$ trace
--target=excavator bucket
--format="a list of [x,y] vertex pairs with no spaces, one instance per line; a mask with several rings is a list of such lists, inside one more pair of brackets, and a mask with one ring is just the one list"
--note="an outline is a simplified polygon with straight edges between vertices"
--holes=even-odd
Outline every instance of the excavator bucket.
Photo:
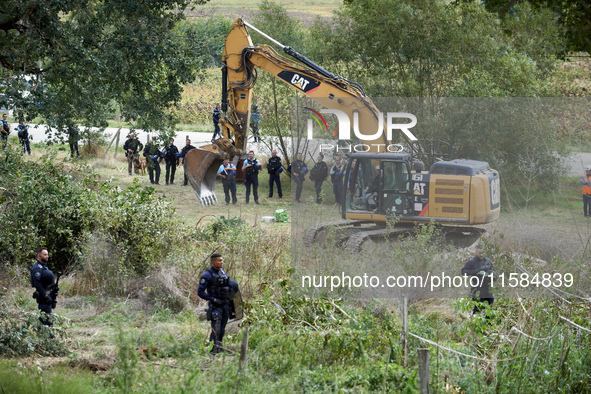
[[218,153],[199,148],[188,151],[184,160],[184,167],[185,173],[196,194],[202,206],[212,205],[218,202],[214,190],[216,176],[219,166],[224,162]]

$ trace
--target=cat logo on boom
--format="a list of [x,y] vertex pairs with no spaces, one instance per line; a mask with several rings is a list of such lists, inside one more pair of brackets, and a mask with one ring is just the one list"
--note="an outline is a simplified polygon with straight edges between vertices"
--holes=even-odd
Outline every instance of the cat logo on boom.
[[283,71],[278,74],[278,77],[295,87],[299,89],[305,93],[310,93],[317,89],[320,85],[320,83],[314,79],[295,73],[291,71]]

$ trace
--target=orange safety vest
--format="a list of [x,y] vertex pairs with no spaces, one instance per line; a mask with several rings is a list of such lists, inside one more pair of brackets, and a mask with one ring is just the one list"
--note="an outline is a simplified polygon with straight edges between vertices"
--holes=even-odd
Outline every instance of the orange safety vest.
[[[582,187],[582,191],[583,195],[591,195],[591,186],[583,185]],[[587,177],[586,175],[581,178],[583,182],[584,181],[591,181],[591,177]]]

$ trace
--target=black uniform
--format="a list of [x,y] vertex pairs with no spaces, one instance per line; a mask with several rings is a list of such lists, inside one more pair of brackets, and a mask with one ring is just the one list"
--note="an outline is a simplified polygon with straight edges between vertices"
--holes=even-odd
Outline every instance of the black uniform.
[[159,180],[161,169],[159,164],[162,154],[155,144],[152,141],[146,144],[144,149],[143,154],[146,158],[147,165],[148,169],[150,182],[153,184],[159,184]]
[[3,149],[6,148],[8,135],[10,134],[10,127],[7,121],[3,119],[0,119],[0,135],[2,139]]
[[[182,157],[183,159],[183,164],[184,162],[184,158],[188,152],[193,149],[195,149],[195,147],[191,145],[190,145],[183,147],[183,148],[180,153],[180,157]],[[183,186],[186,186],[188,183],[188,178],[185,172],[184,177],[184,181]]]
[[178,149],[173,143],[169,147],[164,150],[164,157],[166,165],[165,181],[167,185],[169,184],[174,184],[174,178],[176,170],[176,166],[178,162],[177,154],[179,153]]
[[[143,144],[136,138],[132,139],[130,138],[126,140],[123,146],[124,151],[128,161],[128,174],[132,176],[132,167],[136,168],[135,169],[135,173],[138,174],[140,169],[134,165],[134,158],[139,157],[139,153],[143,148]],[[131,152],[127,151],[131,149]]]
[[237,282],[231,280],[223,269],[217,270],[211,266],[201,277],[198,289],[198,296],[208,301],[207,319],[211,321],[212,332],[209,339],[214,341],[214,346],[212,350],[212,354],[216,354],[223,350],[222,342],[225,332],[225,328],[229,318],[234,316],[233,304],[231,300],[239,290]]
[[344,186],[343,181],[345,173],[345,164],[337,165],[335,164],[331,169],[330,173],[331,175],[331,180],[333,184],[333,192],[335,196],[335,202],[338,204],[343,204],[344,200]]
[[267,164],[267,168],[269,175],[269,198],[273,197],[273,184],[275,183],[277,186],[277,190],[279,198],[282,198],[282,192],[280,176],[280,169],[282,165],[281,162],[281,158],[277,156],[269,158]]
[[[80,138],[79,132],[79,128],[77,127],[73,127],[68,130],[68,140],[71,152],[71,157],[74,157],[75,152],[78,158],[80,156],[78,148],[78,142]],[[124,147],[124,149],[127,154],[127,149],[126,151]]]
[[310,173],[310,178],[315,182],[316,198],[316,203],[318,204],[322,203],[321,193],[322,185],[328,174],[328,169],[327,164],[323,161],[321,161],[316,163]]
[[245,201],[248,205],[250,196],[251,188],[252,184],[253,195],[255,203],[258,204],[258,173],[261,167],[261,165],[257,158],[252,159],[248,158],[243,162],[243,166],[250,165],[252,166],[245,169],[245,182],[246,192]]
[[300,160],[296,160],[290,164],[288,170],[292,174],[292,178],[296,183],[295,201],[300,202],[301,193],[303,188],[303,183],[305,179],[305,173],[307,173],[307,167],[304,161]]
[[[482,285],[477,287],[473,287],[471,292],[472,294],[473,300],[482,303],[486,301],[490,305],[494,303],[494,298],[489,286],[490,286],[490,274],[495,273],[491,260],[485,256],[481,259],[474,255],[464,266],[461,271],[461,275],[477,276],[481,277],[478,273],[484,270],[485,275],[481,282]],[[474,308],[473,313],[478,313],[481,309],[477,304]]]
[[[38,304],[39,309],[49,315],[52,313],[52,305],[53,301],[50,295],[50,288],[54,283],[54,275],[47,265],[37,261],[31,268],[31,286],[35,288],[37,295],[36,299]],[[51,318],[40,318],[40,321],[47,326],[52,326]]]

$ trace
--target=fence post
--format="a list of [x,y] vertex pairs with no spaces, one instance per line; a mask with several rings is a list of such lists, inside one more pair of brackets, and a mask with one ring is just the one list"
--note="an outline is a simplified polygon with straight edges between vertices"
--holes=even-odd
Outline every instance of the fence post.
[[117,131],[116,136],[115,149],[114,154],[114,158],[116,157],[119,144],[120,134],[121,130],[121,126]]
[[244,331],[244,334],[241,346],[240,356],[239,367],[239,371],[241,371],[246,365],[246,359],[248,348],[248,336],[249,328],[247,324]]
[[402,314],[403,328],[402,337],[403,359],[403,366],[406,367],[408,363],[408,300],[406,296],[403,296],[402,301]]
[[418,348],[419,368],[419,383],[421,394],[429,394],[429,348]]

